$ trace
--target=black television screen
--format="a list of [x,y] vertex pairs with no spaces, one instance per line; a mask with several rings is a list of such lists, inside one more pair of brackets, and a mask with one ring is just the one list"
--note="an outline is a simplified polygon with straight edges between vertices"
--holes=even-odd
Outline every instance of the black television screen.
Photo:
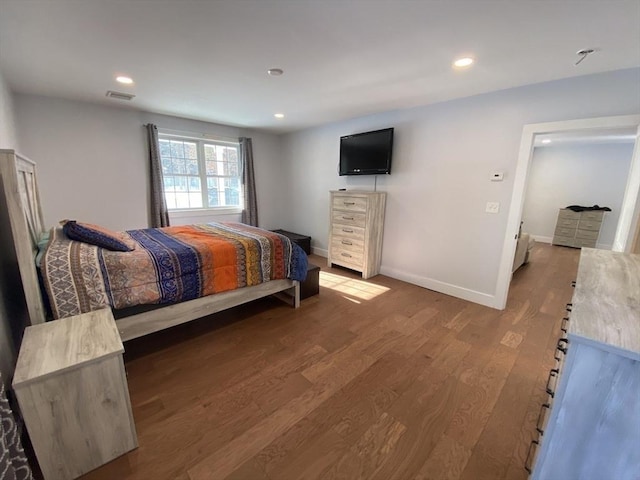
[[394,128],[385,129],[340,137],[340,152],[339,175],[367,175],[390,174],[391,170],[392,149]]

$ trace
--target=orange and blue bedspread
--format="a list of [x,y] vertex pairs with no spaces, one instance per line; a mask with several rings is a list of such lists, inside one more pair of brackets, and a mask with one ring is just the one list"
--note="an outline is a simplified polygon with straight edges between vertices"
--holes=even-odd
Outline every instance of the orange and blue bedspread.
[[107,307],[120,309],[138,305],[175,303],[278,279],[305,280],[307,268],[307,257],[303,250],[286,237],[276,233],[238,223],[210,223],[206,224],[126,231],[137,244],[132,252],[117,252],[104,249],[85,243],[71,240],[59,229],[55,229],[43,258],[42,275],[54,318],[61,318]]

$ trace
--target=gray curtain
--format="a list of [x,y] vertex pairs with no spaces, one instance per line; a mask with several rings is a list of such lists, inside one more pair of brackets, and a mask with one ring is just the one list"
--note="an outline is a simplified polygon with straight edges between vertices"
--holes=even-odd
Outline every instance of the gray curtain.
[[6,396],[4,384],[0,373],[0,479],[7,480],[33,480],[32,472],[26,456],[24,452],[12,410]]
[[158,135],[157,126],[152,124],[146,125],[148,136],[150,167],[150,173],[151,187],[150,192],[151,196],[150,201],[151,205],[151,227],[155,228],[169,226],[169,217],[163,187],[163,180]]
[[242,213],[242,222],[249,225],[258,226],[258,215],[256,189],[253,161],[252,142],[251,138],[240,137],[239,141],[240,147],[240,161],[242,168],[242,175],[244,198],[244,209]]

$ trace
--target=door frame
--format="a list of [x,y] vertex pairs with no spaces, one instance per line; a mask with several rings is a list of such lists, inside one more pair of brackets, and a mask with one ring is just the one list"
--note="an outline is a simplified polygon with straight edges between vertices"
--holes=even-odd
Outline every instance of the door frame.
[[638,139],[640,134],[640,115],[625,115],[621,116],[602,117],[532,124],[525,125],[523,129],[518,158],[514,175],[514,183],[508,215],[507,224],[494,300],[497,308],[505,309],[512,273],[512,265],[517,243],[517,237],[523,209],[525,192],[529,171],[534,149],[535,135],[563,132],[623,128],[636,128],[636,138],[626,187],[615,237],[612,250],[622,252],[627,251],[631,246],[637,220],[636,208],[639,204],[640,186],[640,148]]

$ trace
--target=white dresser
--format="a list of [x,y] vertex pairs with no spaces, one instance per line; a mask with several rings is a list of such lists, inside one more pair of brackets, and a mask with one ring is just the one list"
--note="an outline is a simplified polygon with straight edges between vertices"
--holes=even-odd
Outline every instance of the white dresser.
[[[542,407],[537,426],[540,438],[532,442],[532,448],[539,444],[540,451],[535,462],[532,478],[542,480],[570,479],[581,480],[637,480],[640,475],[640,256],[583,248],[581,255],[573,303],[568,305],[569,315],[567,323],[563,323],[567,336],[561,339],[556,354],[557,366],[551,370],[547,386],[548,400]],[[529,462],[537,456],[531,448]]]
[[552,244],[578,248],[584,247],[595,248],[598,238],[604,214],[604,210],[590,210],[579,212],[575,212],[570,209],[564,208],[559,210],[557,221]]
[[339,265],[361,272],[363,280],[378,274],[380,269],[386,197],[386,192],[350,191],[331,191],[329,245],[328,266]]

